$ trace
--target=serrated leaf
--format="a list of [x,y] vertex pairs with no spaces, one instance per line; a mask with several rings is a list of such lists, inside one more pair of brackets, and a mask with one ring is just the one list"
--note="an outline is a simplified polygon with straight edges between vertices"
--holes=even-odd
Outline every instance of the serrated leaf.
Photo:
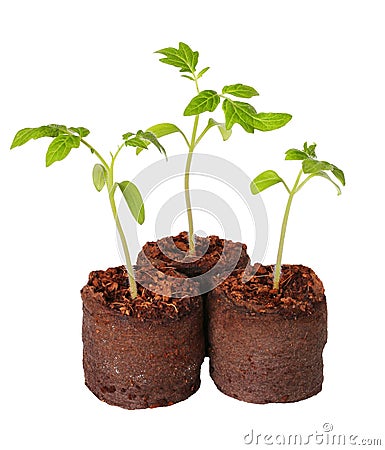
[[291,120],[292,116],[290,114],[282,113],[259,113],[255,116],[253,124],[254,128],[260,131],[272,131],[280,128],[287,124]]
[[304,173],[309,174],[315,173],[326,170],[332,170],[334,166],[331,164],[325,161],[320,161],[312,159],[307,159],[302,162],[302,169]]
[[181,131],[176,125],[169,123],[162,123],[153,126],[147,129],[147,131],[152,133],[158,138],[177,132],[181,132]]
[[23,145],[32,139],[37,139],[43,137],[56,137],[63,132],[61,129],[63,126],[52,124],[53,125],[42,126],[34,128],[25,128],[17,132],[12,142],[11,149],[15,148],[15,147]]
[[51,143],[48,148],[46,155],[46,165],[47,167],[57,161],[63,160],[70,152],[74,148],[78,148],[80,145],[80,137],[72,135],[64,134],[59,134]]
[[145,149],[147,149],[150,142],[139,137],[135,136],[124,141],[126,146],[139,147]]
[[82,138],[83,138],[89,135],[90,131],[87,129],[83,127],[70,127],[69,130],[73,132],[75,132]]
[[180,68],[180,72],[188,72],[194,74],[198,60],[199,54],[198,52],[194,52],[186,43],[180,42],[179,45],[179,49],[170,47],[162,49],[155,52],[156,53],[162,54],[167,57],[159,59],[161,62]]
[[224,94],[228,94],[241,98],[250,98],[254,96],[258,96],[259,94],[253,87],[242,84],[234,84],[232,85],[224,86],[222,90],[223,95]]
[[123,135],[122,137],[124,141],[128,140],[130,137],[134,136],[134,133],[128,132],[124,134]]
[[270,187],[283,181],[281,177],[274,171],[270,170],[267,170],[258,175],[251,183],[250,186],[251,193],[255,195]]
[[304,151],[296,149],[291,149],[287,150],[285,154],[286,154],[285,160],[304,160],[309,158],[309,157]]
[[[165,148],[161,145],[157,138],[155,134],[149,131],[144,132],[140,130],[140,131],[137,132],[137,136],[138,138],[151,143],[158,149],[160,153],[164,155],[167,160],[167,156]],[[143,147],[146,148],[148,147]]]
[[220,102],[220,98],[216,91],[210,90],[204,90],[192,99],[184,111],[184,115],[187,116],[197,115],[207,111],[212,112],[215,110]]
[[335,166],[332,167],[331,171],[336,178],[340,181],[343,186],[345,186],[345,179],[344,172],[340,169]]
[[331,182],[336,188],[337,190],[337,195],[341,195],[341,190],[337,183],[336,183],[330,178],[328,174],[322,171],[319,172],[315,174],[315,176],[319,176],[324,178]]
[[307,142],[305,142],[303,147],[304,151],[309,157],[313,158],[317,158],[315,151],[317,144],[314,143],[309,146],[308,146]]
[[143,224],[145,219],[145,213],[143,200],[141,195],[138,189],[134,183],[127,181],[119,182],[118,185],[135,220],[140,224]]
[[92,173],[93,183],[97,191],[100,192],[103,188],[106,182],[107,174],[106,170],[104,166],[100,164],[95,164],[94,168]]
[[224,141],[228,140],[230,137],[232,133],[232,130],[227,130],[225,125],[224,123],[220,123],[211,118],[210,117],[208,124],[210,127],[217,126],[221,134]]
[[239,124],[244,128],[246,132],[253,133],[254,131],[254,123],[256,114],[257,114],[253,106],[247,103],[225,99],[223,102],[222,107],[225,115],[226,125],[226,129],[230,130],[235,123]]
[[198,74],[196,78],[199,79],[211,68],[209,67],[205,67],[205,68],[201,70]]

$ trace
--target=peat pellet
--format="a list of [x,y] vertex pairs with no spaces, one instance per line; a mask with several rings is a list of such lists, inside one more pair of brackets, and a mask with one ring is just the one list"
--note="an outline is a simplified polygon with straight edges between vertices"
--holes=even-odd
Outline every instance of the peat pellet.
[[[168,406],[186,399],[199,389],[200,383],[200,368],[204,358],[203,309],[201,297],[191,292],[189,297],[187,291],[191,289],[191,283],[186,289],[186,295],[182,298],[174,298],[147,290],[138,284],[138,297],[134,300],[130,299],[127,276],[123,266],[102,271],[91,272],[88,284],[81,291],[83,303],[83,363],[86,385],[99,399],[113,405],[128,409],[152,408],[160,406]],[[183,277],[179,274],[173,274],[176,281],[172,284],[156,279],[156,273],[149,271],[138,271],[137,280],[151,277],[158,286],[163,286],[163,294],[167,292],[172,295],[172,290],[183,291]]]
[[209,338],[210,373],[218,389],[228,396],[251,403],[293,402],[305,399],[321,392],[323,379],[323,365],[322,352],[327,339],[327,311],[324,290],[321,282],[312,270],[303,266],[284,266],[282,271],[281,288],[279,292],[272,290],[273,274],[273,266],[260,267],[258,271],[247,283],[242,282],[242,276],[231,277],[208,294]]

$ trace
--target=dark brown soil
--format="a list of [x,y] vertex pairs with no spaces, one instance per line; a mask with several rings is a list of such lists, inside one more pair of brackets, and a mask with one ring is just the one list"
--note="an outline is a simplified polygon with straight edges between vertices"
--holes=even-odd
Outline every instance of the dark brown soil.
[[[121,266],[114,268],[110,268],[105,271],[101,270],[90,272],[88,286],[93,286],[93,292],[103,294],[100,298],[107,307],[120,311],[124,315],[135,317],[140,320],[151,319],[172,319],[186,315],[200,303],[199,288],[197,284],[187,280],[185,276],[170,268],[160,272],[150,267],[136,268],[135,274],[138,285],[138,295],[136,299],[131,298],[126,267]],[[148,286],[147,290],[143,285]]]
[[138,285],[139,297],[134,300],[130,297],[126,272],[123,266],[102,271],[91,272],[88,284],[82,289],[83,311],[83,362],[86,386],[100,399],[110,404],[130,409],[166,406],[186,399],[198,389],[200,384],[200,367],[204,357],[203,312],[202,298],[192,293],[189,283],[185,297],[172,297],[173,293],[186,289],[184,276],[173,272],[173,283],[156,278],[155,271],[140,269],[137,273],[137,279],[152,277],[155,285],[163,285],[164,293],[168,292],[170,296],[156,294]]
[[217,387],[226,394],[235,398],[252,403],[291,402],[302,400],[318,393],[322,389],[323,373],[322,353],[327,337],[327,316],[326,301],[322,284],[313,271],[305,266],[283,266],[280,290],[275,292],[272,283],[272,266],[260,267],[255,275],[246,283],[242,283],[242,273],[229,278],[208,295],[210,373]]
[[247,280],[249,273],[255,273],[246,283],[241,271],[235,276],[229,277],[218,287],[216,292],[221,294],[221,301],[230,301],[231,304],[249,314],[254,315],[264,313],[269,314],[278,313],[287,317],[296,317],[302,315],[308,315],[313,313],[318,303],[325,302],[324,289],[322,283],[312,269],[301,265],[283,265],[281,273],[280,288],[277,290],[273,288],[274,269],[273,265],[265,266],[258,264],[248,268],[245,274]]
[[207,273],[207,277],[199,279],[210,284],[214,275],[222,275],[227,276],[234,271],[245,268],[250,260],[246,250],[246,245],[238,242],[222,239],[217,236],[202,237],[196,236],[195,245],[195,255],[189,254],[188,237],[187,232],[181,232],[179,235],[172,237],[171,236],[163,238],[155,242],[147,242],[138,256],[137,263],[139,267],[150,265],[162,271],[169,267],[173,268],[179,272],[183,273],[190,277],[194,277],[201,276]]

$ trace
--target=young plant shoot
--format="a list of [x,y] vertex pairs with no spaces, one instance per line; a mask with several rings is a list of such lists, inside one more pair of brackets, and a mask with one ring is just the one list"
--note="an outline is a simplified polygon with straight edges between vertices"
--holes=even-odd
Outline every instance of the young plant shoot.
[[274,171],[270,170],[265,171],[260,174],[251,182],[250,186],[251,192],[255,195],[276,184],[282,183],[289,195],[283,219],[278,250],[276,263],[274,273],[274,289],[279,289],[281,270],[283,249],[288,219],[294,195],[301,190],[304,185],[310,180],[315,177],[321,177],[329,181],[336,187],[338,196],[341,192],[340,186],[326,172],[331,172],[338,182],[345,186],[345,177],[343,171],[338,168],[334,165],[327,162],[318,160],[315,152],[316,144],[309,145],[305,142],[302,150],[292,149],[286,151],[286,160],[302,160],[302,167],[291,190],[283,179]]
[[63,160],[73,148],[79,148],[81,143],[95,155],[99,162],[93,168],[92,175],[94,187],[99,192],[106,186],[112,212],[123,248],[129,280],[130,290],[132,298],[137,298],[137,289],[128,246],[118,214],[115,199],[115,191],[119,188],[134,218],[139,224],[143,224],[145,217],[144,204],[140,193],[135,184],[129,181],[115,182],[114,177],[114,168],[116,159],[123,147],[132,146],[143,149],[148,147],[149,143],[153,143],[161,153],[166,154],[164,149],[153,134],[148,132],[127,133],[123,135],[123,143],[119,145],[115,153],[110,153],[111,160],[109,164],[95,148],[88,143],[85,139],[90,132],[85,127],[67,127],[63,125],[52,124],[35,128],[26,128],[18,131],[12,143],[11,149],[26,144],[29,140],[45,137],[53,138],[46,153],[46,167],[51,166],[54,162]]
[[[184,110],[184,116],[193,116],[194,120],[190,139],[177,125],[169,123],[163,123],[152,126],[147,131],[152,133],[158,138],[174,133],[180,133],[189,149],[185,167],[184,186],[185,198],[188,220],[189,242],[189,252],[194,254],[194,230],[190,191],[190,174],[193,152],[207,132],[214,127],[218,128],[224,141],[230,138],[233,125],[237,122],[247,133],[254,133],[254,130],[267,131],[278,129],[290,121],[291,115],[283,113],[269,113],[257,112],[251,104],[233,98],[248,99],[260,95],[253,87],[239,83],[224,86],[220,92],[213,90],[200,90],[198,81],[210,68],[197,69],[199,53],[191,49],[187,44],[180,42],[178,48],[165,48],[155,52],[165,56],[159,60],[166,64],[177,67],[182,74],[181,76],[193,82],[196,93]],[[210,117],[206,122],[200,130],[199,123],[201,114],[215,111],[221,102],[225,120],[219,122]]]

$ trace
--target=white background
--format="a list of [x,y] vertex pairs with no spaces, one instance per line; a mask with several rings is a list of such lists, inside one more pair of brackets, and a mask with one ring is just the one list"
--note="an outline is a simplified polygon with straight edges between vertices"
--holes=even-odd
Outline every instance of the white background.
[[[136,448],[235,449],[244,447],[243,438],[252,428],[259,433],[316,433],[326,421],[334,425],[334,432],[383,438],[384,316],[383,263],[384,127],[384,84],[383,47],[385,39],[381,1],[200,1],[190,2],[170,1],[22,1],[2,2],[0,14],[1,71],[0,95],[1,325],[1,447],[5,449]],[[177,69],[161,64],[153,51],[168,46],[176,46],[181,39],[200,52],[200,67],[212,66],[200,84],[203,89],[220,89],[223,85],[240,82],[255,86],[261,95],[252,102],[259,111],[280,111],[293,113],[292,123],[277,132],[247,135],[236,125],[232,139],[223,145],[215,131],[197,151],[220,155],[235,163],[252,178],[264,169],[275,169],[291,183],[298,169],[295,162],[283,162],[283,152],[308,140],[317,142],[319,157],[345,169],[347,184],[340,198],[325,180],[315,181],[295,198],[283,260],[310,265],[325,283],[329,309],[329,339],[325,352],[325,380],[322,394],[297,404],[249,405],[222,395],[209,378],[207,360],[202,368],[202,387],[193,397],[172,407],[140,411],[128,411],[100,403],[83,385],[80,288],[85,284],[89,271],[120,264],[114,228],[105,193],[95,192],[90,176],[94,159],[85,148],[74,150],[66,160],[46,169],[43,160],[48,141],[35,141],[13,152],[8,151],[16,130],[55,122],[92,129],[89,141],[106,155],[119,144],[121,134],[168,120],[188,129],[192,120],[181,115],[193,92],[190,81],[180,78]],[[270,221],[269,246],[264,262],[273,263],[286,192],[278,187],[263,195]],[[161,156],[154,149],[137,158],[129,151],[122,158],[118,173],[129,179]],[[186,150],[169,140],[169,154],[177,154]],[[242,229],[244,243],[248,243],[254,230]],[[206,228],[203,215],[198,228]],[[149,219],[156,211],[146,210]]]

